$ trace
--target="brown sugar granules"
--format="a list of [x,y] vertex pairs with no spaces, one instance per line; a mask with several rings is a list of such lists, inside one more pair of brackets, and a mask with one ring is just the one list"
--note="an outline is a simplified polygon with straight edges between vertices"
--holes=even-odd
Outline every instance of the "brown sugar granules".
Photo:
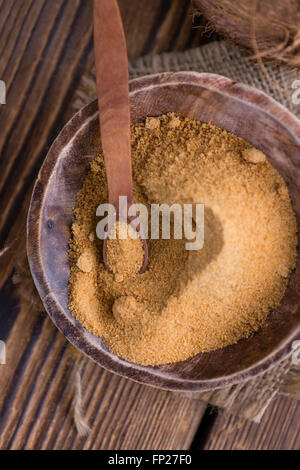
[[123,222],[117,222],[113,228],[107,241],[107,263],[114,275],[117,282],[122,282],[126,276],[128,278],[135,276],[140,270],[143,264],[144,254],[143,246],[140,238],[131,226]]
[[95,159],[79,193],[70,243],[71,274],[69,288],[69,303],[72,313],[87,329],[103,338],[109,348],[121,357],[140,364],[153,365],[183,360],[198,353],[222,348],[250,335],[261,327],[270,311],[279,304],[284,294],[290,273],[295,264],[297,239],[296,234],[296,222],[286,186],[282,178],[265,159],[264,155],[240,138],[211,124],[169,114],[149,119],[132,127],[132,151],[135,200],[144,204],[159,203],[203,203],[205,207],[205,232],[203,249],[196,251],[185,251],[185,240],[148,240],[149,258],[148,269],[142,274],[125,276],[121,283],[104,267],[101,257],[101,241],[93,237],[98,220],[95,214],[98,204],[107,201],[105,173],[102,154]]

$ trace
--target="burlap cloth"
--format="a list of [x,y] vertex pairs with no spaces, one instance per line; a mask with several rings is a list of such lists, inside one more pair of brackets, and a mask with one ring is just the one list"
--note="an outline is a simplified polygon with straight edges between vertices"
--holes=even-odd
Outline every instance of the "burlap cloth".
[[[134,78],[149,74],[170,71],[191,70],[201,72],[209,72],[224,75],[234,80],[248,84],[262,90],[287,107],[300,118],[300,104],[293,103],[292,97],[295,90],[292,85],[300,76],[297,69],[275,63],[265,65],[265,69],[252,60],[238,48],[223,41],[211,43],[200,48],[190,50],[180,53],[169,53],[153,56],[142,57],[129,65],[130,77]],[[287,394],[295,398],[300,398],[300,339],[293,344],[294,349],[292,354],[288,358],[265,373],[252,380],[240,384],[206,393],[190,394],[192,398],[204,400],[212,405],[224,408],[228,413],[259,422],[270,403],[278,393]],[[96,97],[95,74],[93,67],[83,76],[74,101],[74,108],[76,111]],[[76,389],[75,421],[80,434],[84,434],[87,428],[80,413],[81,391],[80,371],[78,371]]]

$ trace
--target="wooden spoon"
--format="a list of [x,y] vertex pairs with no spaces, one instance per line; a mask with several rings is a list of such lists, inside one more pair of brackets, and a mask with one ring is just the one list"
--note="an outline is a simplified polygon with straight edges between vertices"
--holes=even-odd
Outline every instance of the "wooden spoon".
[[[101,134],[101,138],[107,177],[109,203],[114,206],[118,218],[119,210],[119,196],[127,196],[127,208],[133,204],[133,191],[131,157],[130,124],[129,88],[128,79],[128,63],[126,41],[117,0],[94,0],[94,48],[97,84],[97,91]],[[147,266],[148,258],[147,244],[142,234],[139,222],[137,226],[144,248],[144,260],[140,272],[144,272]],[[109,270],[107,260],[107,237],[103,244],[103,262]],[[127,220],[129,222],[128,213]]]

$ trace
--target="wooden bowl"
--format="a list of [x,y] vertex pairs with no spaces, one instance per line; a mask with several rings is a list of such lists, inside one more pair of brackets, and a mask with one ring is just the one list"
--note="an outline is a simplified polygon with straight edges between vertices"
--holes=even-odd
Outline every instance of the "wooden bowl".
[[[86,106],[69,121],[53,144],[42,167],[35,185],[28,217],[28,258],[35,283],[47,311],[53,321],[71,343],[101,366],[122,376],[153,386],[169,390],[203,391],[244,381],[263,372],[290,354],[293,341],[300,338],[300,261],[298,256],[296,269],[292,274],[285,296],[280,306],[270,314],[264,325],[258,332],[234,345],[209,353],[201,353],[186,361],[154,367],[140,366],[120,358],[108,349],[101,338],[90,333],[77,322],[68,309],[67,285],[69,277],[68,245],[75,201],[90,162],[99,152],[98,110],[96,101]],[[227,78],[212,74],[201,74],[189,72],[159,74],[131,81],[131,111],[132,123],[144,120],[146,116],[160,115],[171,111],[203,121],[210,121],[244,138],[254,146],[262,150],[287,183],[299,226],[300,216],[300,122],[291,113],[265,94],[245,85],[235,83]]]

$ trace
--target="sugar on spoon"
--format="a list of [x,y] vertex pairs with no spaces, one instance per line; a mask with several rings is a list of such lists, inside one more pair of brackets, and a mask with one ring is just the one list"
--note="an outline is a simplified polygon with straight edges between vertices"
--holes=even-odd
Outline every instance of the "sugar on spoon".
[[[118,216],[119,212],[119,196],[127,197],[127,205],[128,209],[133,203],[133,190],[131,156],[130,125],[130,115],[128,73],[128,62],[125,36],[117,0],[94,0],[94,49],[96,73],[101,139],[107,178],[109,203],[113,205]],[[134,220],[143,245],[144,259],[139,273],[145,272],[148,261],[148,250],[146,241],[143,237],[139,221]],[[103,262],[110,271],[107,261],[107,236],[103,243]],[[133,218],[129,218],[127,213],[127,223],[131,222]]]

